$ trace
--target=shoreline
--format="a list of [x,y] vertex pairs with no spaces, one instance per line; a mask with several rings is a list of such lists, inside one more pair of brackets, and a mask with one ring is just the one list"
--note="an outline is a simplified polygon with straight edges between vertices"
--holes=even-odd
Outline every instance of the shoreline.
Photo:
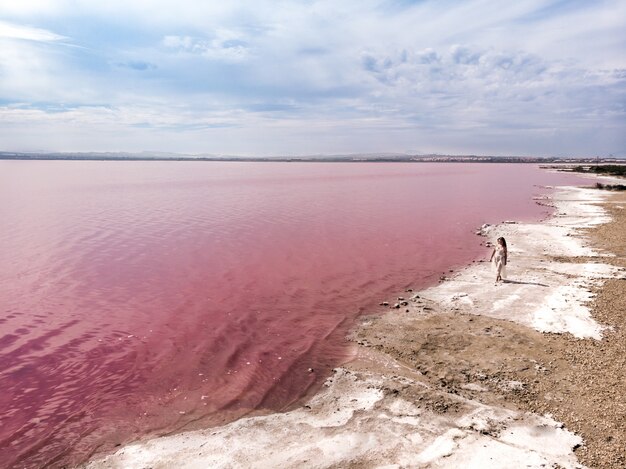
[[597,229],[609,221],[606,209],[596,206],[612,197],[593,189],[558,188],[551,197],[557,208],[553,216],[540,223],[505,223],[485,229],[489,239],[502,235],[511,241],[511,282],[494,286],[491,269],[484,263],[474,263],[433,287],[412,295],[403,307],[380,316],[364,316],[352,337],[358,358],[336,370],[312,399],[297,409],[283,413],[244,418],[223,426],[141,441],[123,447],[114,454],[82,466],[90,468],[144,467],[204,467],[257,466],[261,460],[266,467],[326,467],[334,465],[365,467],[381,465],[456,467],[461,461],[481,467],[509,467],[517,461],[537,468],[546,463],[579,468],[578,455],[586,440],[570,431],[575,421],[561,424],[546,414],[562,395],[539,401],[538,389],[548,375],[556,376],[563,363],[554,363],[556,354],[545,352],[545,343],[557,338],[570,342],[590,341],[601,343],[601,336],[612,331],[593,320],[587,304],[603,283],[614,277],[624,277],[623,266],[609,264],[616,258],[596,251],[579,231]]

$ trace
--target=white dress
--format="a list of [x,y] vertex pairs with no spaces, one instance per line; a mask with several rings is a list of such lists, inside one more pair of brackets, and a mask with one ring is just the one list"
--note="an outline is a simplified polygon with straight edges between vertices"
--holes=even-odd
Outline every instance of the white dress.
[[495,249],[495,253],[492,259],[492,263],[495,273],[504,279],[506,276],[506,267],[505,260],[506,256],[504,248],[498,244]]

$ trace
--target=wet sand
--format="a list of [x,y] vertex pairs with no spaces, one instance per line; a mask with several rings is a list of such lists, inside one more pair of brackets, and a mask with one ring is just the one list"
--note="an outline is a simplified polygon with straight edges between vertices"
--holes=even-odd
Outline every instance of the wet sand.
[[564,188],[543,203],[556,205],[555,217],[541,224],[508,223],[483,229],[485,244],[505,235],[510,245],[509,282],[496,285],[489,264],[480,261],[456,274],[450,273],[435,287],[380,300],[390,302],[389,313],[365,316],[350,338],[355,344],[356,359],[335,371],[319,392],[301,407],[288,412],[241,419],[225,426],[143,441],[120,449],[117,453],[86,466],[91,468],[258,467],[543,467],[548,466],[610,468],[626,466],[626,406],[622,400],[626,392],[626,340],[626,262],[626,194],[614,194],[590,189]]

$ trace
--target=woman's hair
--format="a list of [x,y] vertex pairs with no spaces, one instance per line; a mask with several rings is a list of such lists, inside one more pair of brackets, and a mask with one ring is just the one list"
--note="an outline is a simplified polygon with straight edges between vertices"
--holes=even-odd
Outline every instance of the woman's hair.
[[506,240],[502,237],[501,237],[497,239],[497,242],[501,243],[505,249],[507,249],[507,245]]

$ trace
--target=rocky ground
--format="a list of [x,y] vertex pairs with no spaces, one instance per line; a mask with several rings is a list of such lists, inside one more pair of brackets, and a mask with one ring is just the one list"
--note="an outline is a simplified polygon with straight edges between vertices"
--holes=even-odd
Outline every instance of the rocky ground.
[[[568,341],[569,345],[562,353],[566,364],[560,371],[564,378],[572,381],[571,399],[566,403],[551,410],[558,420],[565,422],[585,439],[586,444],[578,450],[579,459],[589,467],[605,468],[626,467],[626,278],[608,279],[602,287],[596,289],[597,295],[591,306],[593,316],[600,322],[612,327],[604,333],[603,341]],[[619,267],[626,267],[626,194],[622,193],[613,196],[605,207],[614,220],[610,223],[588,230],[596,248],[606,250],[616,256],[608,261]],[[559,342],[568,338],[549,337],[557,349],[561,350]],[[550,381],[546,381],[544,389],[551,385]]]

